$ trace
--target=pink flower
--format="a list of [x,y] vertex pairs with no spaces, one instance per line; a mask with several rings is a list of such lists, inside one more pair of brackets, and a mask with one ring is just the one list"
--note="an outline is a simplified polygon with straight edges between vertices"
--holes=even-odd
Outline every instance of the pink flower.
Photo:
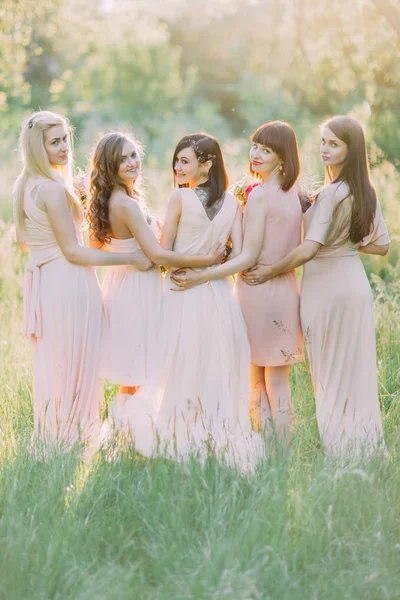
[[247,199],[248,201],[248,197],[251,191],[260,185],[262,185],[258,182],[254,182],[256,183],[251,184],[245,188],[246,201]]

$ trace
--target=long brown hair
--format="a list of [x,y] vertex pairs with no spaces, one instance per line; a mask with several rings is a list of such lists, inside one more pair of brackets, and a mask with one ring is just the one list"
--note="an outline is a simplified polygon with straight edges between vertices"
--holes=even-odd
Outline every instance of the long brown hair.
[[183,137],[178,143],[174,151],[172,162],[172,166],[174,175],[174,183],[176,186],[175,165],[179,152],[186,148],[192,148],[199,162],[202,163],[212,160],[212,165],[208,174],[208,181],[203,186],[209,188],[209,196],[207,206],[210,207],[223,196],[227,189],[229,183],[224,161],[220,145],[217,139],[212,135],[205,133],[195,133]]
[[[296,182],[298,178],[300,170],[300,163],[297,139],[294,130],[288,123],[281,121],[272,121],[261,125],[256,130],[251,137],[251,141],[268,147],[279,156],[282,161],[282,183],[281,188],[284,192],[290,190]],[[249,170],[252,175],[256,177],[259,175],[252,169],[250,161]]]
[[109,216],[109,202],[113,189],[117,186],[122,187],[130,197],[134,197],[139,201],[141,197],[137,180],[133,191],[128,188],[123,180],[119,177],[118,172],[121,162],[123,147],[126,142],[132,142],[141,158],[143,154],[143,146],[131,135],[119,132],[112,132],[102,136],[96,145],[91,160],[92,167],[90,175],[90,200],[88,212],[88,218],[91,235],[104,245],[110,243],[112,231]]
[[348,184],[353,200],[349,236],[352,243],[358,243],[371,232],[375,214],[377,201],[376,192],[370,178],[364,131],[358,121],[348,116],[335,116],[325,122],[322,126],[330,129],[334,135],[347,145],[347,155],[340,172],[334,180],[330,169],[326,166],[326,175],[328,180],[333,183],[342,181]]

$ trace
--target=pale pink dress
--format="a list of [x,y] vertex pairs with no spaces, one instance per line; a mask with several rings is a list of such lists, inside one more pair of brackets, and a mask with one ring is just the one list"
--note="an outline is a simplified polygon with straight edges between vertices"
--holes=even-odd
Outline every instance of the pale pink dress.
[[[293,270],[259,285],[254,286],[246,285],[239,276],[237,284],[238,296],[249,336],[251,351],[251,362],[256,365],[272,367],[292,364],[303,360],[303,340],[300,321],[300,288],[296,274]],[[302,228],[302,211],[297,190],[293,188],[287,192],[283,191],[275,184],[267,183],[262,186],[264,193],[266,213],[263,245],[257,262],[268,265],[278,262],[301,243]],[[244,212],[244,228],[247,220],[247,208]]]
[[[100,289],[94,269],[73,264],[65,258],[56,239],[47,214],[36,206],[36,198],[41,185],[48,180],[41,178],[30,178],[26,184],[24,201],[25,219],[25,240],[31,252],[31,260],[26,264],[24,287],[25,334],[32,341],[33,357],[33,378],[34,422],[35,433],[45,440],[61,440],[69,444],[82,439],[95,438],[99,432],[102,391],[99,376],[102,306]],[[75,224],[78,242],[83,245],[79,224]]]
[[[128,386],[142,386],[160,381],[161,355],[160,341],[162,286],[162,277],[158,268],[143,272],[132,266],[113,266],[108,269],[102,287],[104,310],[102,345],[102,360],[101,375],[113,383]],[[107,250],[114,252],[133,252],[141,249],[138,243],[133,237],[125,240],[112,238]],[[153,219],[149,225],[158,236],[158,227]]]
[[[243,469],[252,468],[263,453],[261,438],[252,431],[249,413],[249,386],[250,352],[246,329],[231,277],[204,284],[183,292],[169,291],[173,285],[167,277],[163,309],[163,322],[161,340],[163,352],[163,382],[159,389],[147,388],[130,397],[122,408],[114,404],[109,412],[117,427],[127,427],[133,438],[138,451],[147,456],[160,453],[168,457],[185,458],[193,452],[205,457],[210,451],[220,458]],[[173,249],[178,252],[206,255],[217,241],[225,243],[230,234],[238,208],[238,202],[232,194],[227,193],[221,208],[211,222],[201,202],[192,189],[182,189],[182,212]]]
[[375,335],[372,292],[358,250],[358,246],[370,243],[381,245],[389,244],[388,232],[378,202],[372,233],[359,244],[353,244],[349,238],[349,230],[352,202],[352,196],[348,197],[337,210],[338,195],[332,194],[320,198],[305,214],[305,239],[324,244],[316,256],[305,265],[301,291],[301,316],[305,342],[309,358],[316,402],[316,414],[320,435],[324,448],[329,455],[336,456],[358,455],[362,452],[370,453],[382,444],[383,435],[378,394]]

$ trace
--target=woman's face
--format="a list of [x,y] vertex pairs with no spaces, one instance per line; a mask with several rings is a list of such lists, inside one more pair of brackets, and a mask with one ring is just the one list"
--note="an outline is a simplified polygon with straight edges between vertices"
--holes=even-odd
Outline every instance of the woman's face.
[[348,154],[348,148],[347,144],[338,138],[332,131],[332,130],[325,126],[321,131],[321,136],[320,153],[324,166],[331,167],[335,166],[340,168],[343,164]]
[[207,180],[207,175],[204,173],[210,169],[213,162],[209,161],[205,163],[200,163],[194,151],[191,147],[188,147],[183,149],[177,154],[174,165],[174,170],[176,181],[179,185],[187,184],[192,186],[203,181]]
[[50,128],[44,132],[44,146],[50,162],[53,167],[65,165],[68,163],[69,157],[69,144],[68,133],[63,125],[58,125]]
[[275,170],[280,162],[280,156],[268,147],[254,141],[251,146],[249,155],[251,163],[251,167],[254,172],[258,174],[267,176]]
[[118,170],[118,174],[121,179],[128,184],[132,185],[133,182],[137,180],[140,174],[141,166],[141,160],[136,147],[131,141],[128,140],[124,142],[122,150],[120,165]]

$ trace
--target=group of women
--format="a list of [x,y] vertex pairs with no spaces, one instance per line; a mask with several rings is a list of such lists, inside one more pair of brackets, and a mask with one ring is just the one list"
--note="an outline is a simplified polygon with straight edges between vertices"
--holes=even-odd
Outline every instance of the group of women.
[[[378,394],[372,293],[358,252],[384,255],[388,249],[388,233],[369,174],[364,132],[358,122],[348,117],[333,117],[321,127],[321,156],[326,170],[326,184],[304,216],[297,181],[300,169],[297,141],[292,126],[279,120],[261,125],[251,137],[250,172],[260,183],[250,193],[244,210],[228,189],[228,179],[219,142],[204,132],[183,137],[174,151],[172,165],[175,189],[170,198],[161,235],[155,219],[148,213],[140,185],[142,146],[133,136],[115,132],[104,135],[93,150],[90,178],[90,200],[86,215],[73,188],[71,126],[66,118],[44,110],[31,115],[22,125],[21,142],[23,169],[14,188],[15,219],[20,247],[32,253],[26,266],[24,295],[25,331],[32,341],[34,374],[34,430],[44,439],[97,443],[109,430],[127,433],[141,454],[183,458],[194,452],[203,457],[212,452],[226,462],[251,469],[265,452],[264,443],[273,430],[284,445],[291,441],[292,401],[289,380],[290,365],[303,360],[303,344],[307,347],[316,401],[316,414],[323,447],[331,456],[374,451],[384,444]],[[121,386],[109,408],[108,421],[101,426],[102,378]],[[94,266],[108,266],[101,292]],[[90,247],[84,247],[82,236],[83,222],[88,221]],[[300,294],[295,268],[305,264]],[[170,268],[164,282],[157,264]],[[227,258],[225,248],[229,239],[232,250]],[[235,284],[230,275],[239,274]]]

